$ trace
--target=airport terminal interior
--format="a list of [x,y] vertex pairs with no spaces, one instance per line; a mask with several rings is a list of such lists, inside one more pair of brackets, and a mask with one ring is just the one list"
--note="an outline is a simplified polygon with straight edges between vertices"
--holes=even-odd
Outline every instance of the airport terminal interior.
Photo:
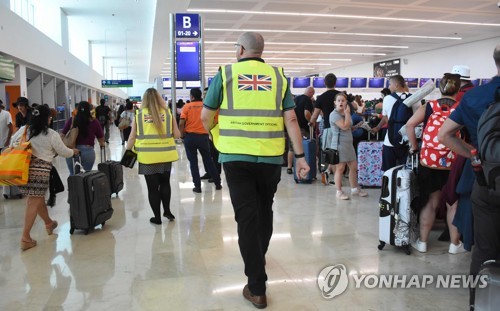
[[[390,75],[396,71],[412,82],[409,92],[417,92],[424,82],[441,77],[456,65],[467,65],[474,85],[486,84],[497,72],[491,54],[500,41],[500,8],[495,1],[411,0],[314,0],[306,2],[295,0],[208,1],[196,0],[50,0],[0,0],[0,99],[11,114],[18,113],[13,104],[19,96],[27,97],[31,103],[46,104],[57,111],[53,128],[60,132],[77,102],[88,101],[95,106],[102,98],[113,109],[130,97],[140,108],[141,97],[147,88],[154,87],[168,100],[188,99],[191,86],[207,87],[220,66],[236,61],[234,44],[244,31],[262,32],[266,43],[263,58],[269,63],[283,67],[294,95],[303,94],[305,87],[300,81],[315,87],[317,96],[324,92],[323,76],[333,72],[347,84],[337,88],[369,100],[377,100]],[[171,208],[175,221],[162,217],[162,225],[152,225],[146,182],[137,167],[123,169],[124,188],[111,199],[114,212],[111,219],[87,233],[78,229],[71,235],[67,185],[69,173],[65,159],[57,156],[53,161],[67,189],[57,195],[55,206],[49,208],[49,214],[60,225],[48,236],[43,221],[38,217],[30,234],[39,244],[25,251],[20,250],[26,199],[0,197],[0,311],[27,310],[255,310],[254,306],[241,295],[247,281],[238,244],[237,226],[224,171],[221,191],[213,183],[203,180],[200,193],[194,193],[189,163],[182,140],[175,143],[180,159],[172,164],[170,181],[172,189]],[[437,276],[468,276],[472,253],[449,254],[449,242],[437,240],[446,226],[442,219],[436,221],[430,235],[427,253],[406,252],[389,244],[379,250],[379,213],[380,187],[366,187],[367,197],[354,196],[349,200],[338,200],[334,184],[323,185],[319,172],[312,184],[297,184],[283,165],[279,186],[274,198],[274,229],[266,259],[268,310],[468,310],[469,290],[460,282],[436,287]],[[199,42],[199,81],[179,81],[174,87],[172,74],[183,66],[176,62],[176,42]],[[342,265],[349,277],[346,290],[329,297],[321,272]],[[192,39],[192,28],[174,40],[175,14],[200,15],[200,36]],[[109,142],[105,146],[108,160],[120,161],[125,151],[118,127],[111,125]],[[400,284],[384,285],[379,281],[382,276],[397,278],[432,277],[435,281],[427,286],[421,283],[404,288]],[[331,274],[328,285],[332,291],[342,282],[341,275]],[[95,144],[95,170],[101,159],[99,145]],[[437,99],[440,95],[437,87],[426,99]],[[349,192],[348,179],[343,177],[344,190]],[[199,155],[200,175],[206,173]],[[118,80],[128,87],[111,87]]]
[[[202,194],[195,194],[183,145],[178,145],[180,160],[174,163],[171,178],[172,192],[171,209],[176,219],[170,222],[164,217],[162,226],[151,225],[149,218],[153,216],[147,200],[147,190],[144,177],[137,174],[137,168],[124,170],[125,187],[113,201],[114,214],[110,220],[87,235],[77,229],[71,236],[66,191],[57,195],[57,204],[48,212],[60,224],[53,236],[47,236],[43,222],[38,218],[31,235],[39,242],[37,246],[24,252],[19,249],[19,237],[22,230],[25,200],[0,200],[1,264],[0,286],[1,290],[0,310],[251,310],[256,308],[242,298],[241,292],[246,280],[239,250],[236,224],[227,186],[223,180],[223,190],[217,191],[213,183],[202,182]],[[343,264],[351,274],[446,275],[468,273],[470,253],[448,255],[449,243],[436,240],[444,227],[439,225],[432,233],[428,253],[406,255],[403,250],[387,245],[382,251],[378,250],[378,202],[381,189],[368,189],[368,198],[357,197],[347,201],[336,200],[334,187],[316,182],[310,185],[297,185],[284,166],[274,205],[274,231],[266,261],[268,278],[268,310],[465,310],[468,303],[468,289],[438,289],[434,288],[386,289],[354,288],[354,283],[341,295],[330,300],[324,299],[317,285],[317,278],[322,269],[330,265]],[[107,149],[112,160],[119,160],[123,152],[118,130],[115,126]],[[58,158],[54,161],[63,181],[68,177],[65,159]]]

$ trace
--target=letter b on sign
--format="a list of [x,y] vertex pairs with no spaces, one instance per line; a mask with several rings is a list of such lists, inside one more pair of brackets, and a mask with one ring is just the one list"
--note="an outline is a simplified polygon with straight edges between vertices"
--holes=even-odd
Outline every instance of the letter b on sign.
[[192,24],[191,26],[191,18],[188,16],[183,16],[183,28],[191,28]]

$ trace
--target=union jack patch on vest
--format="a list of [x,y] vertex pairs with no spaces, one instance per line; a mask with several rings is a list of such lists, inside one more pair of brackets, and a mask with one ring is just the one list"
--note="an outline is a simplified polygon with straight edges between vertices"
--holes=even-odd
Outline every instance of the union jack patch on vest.
[[267,75],[258,75],[238,74],[238,89],[241,91],[272,91],[272,85],[271,76]]

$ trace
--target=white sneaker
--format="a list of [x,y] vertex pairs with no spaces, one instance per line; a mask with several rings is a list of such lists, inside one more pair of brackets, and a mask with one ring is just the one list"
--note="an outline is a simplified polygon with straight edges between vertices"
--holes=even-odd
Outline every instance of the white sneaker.
[[456,245],[452,243],[450,243],[449,250],[448,252],[451,254],[458,254],[466,252],[468,250],[465,250],[465,249],[462,242],[460,242],[459,245]]
[[338,199],[345,200],[349,200],[349,198],[343,191],[339,190],[337,190],[336,197]]
[[415,242],[410,245],[418,251],[422,253],[426,253],[427,251],[427,242],[423,242],[419,240],[421,239],[417,239]]
[[359,188],[352,188],[351,191],[351,195],[357,195],[361,197],[365,197],[369,194],[367,192],[363,191]]

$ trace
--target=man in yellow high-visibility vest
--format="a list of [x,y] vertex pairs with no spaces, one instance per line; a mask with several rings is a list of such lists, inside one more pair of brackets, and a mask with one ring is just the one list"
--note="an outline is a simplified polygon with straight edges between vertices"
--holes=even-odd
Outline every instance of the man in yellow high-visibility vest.
[[[220,151],[219,160],[223,166],[238,227],[239,247],[245,266],[245,271],[248,281],[243,290],[243,296],[259,309],[267,307],[265,259],[273,229],[273,215],[272,206],[274,197],[281,175],[282,156],[285,150],[284,125],[293,143],[296,161],[296,172],[299,179],[305,178],[310,169],[304,158],[301,135],[294,109],[295,105],[282,69],[265,64],[261,57],[264,47],[264,39],[259,33],[247,32],[240,36],[235,46],[238,63],[222,66],[217,74],[213,79],[204,102],[201,118],[206,129],[211,130],[216,148]],[[218,109],[218,125],[213,121]]]

